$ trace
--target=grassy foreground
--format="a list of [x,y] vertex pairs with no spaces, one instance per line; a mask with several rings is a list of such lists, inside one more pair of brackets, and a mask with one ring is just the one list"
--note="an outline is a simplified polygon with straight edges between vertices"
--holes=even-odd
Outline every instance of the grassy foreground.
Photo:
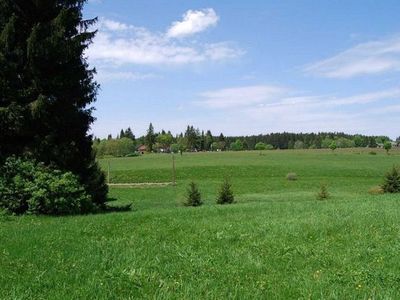
[[[307,150],[303,151],[287,151],[224,153],[194,153],[176,157],[177,187],[111,189],[110,196],[116,199],[115,204],[134,202],[135,211],[129,212],[70,217],[18,217],[0,216],[0,299],[42,299],[201,298],[279,298],[398,299],[400,295],[400,257],[400,195],[369,195],[367,189],[382,182],[383,174],[394,164],[400,164],[400,153],[370,155],[367,151],[352,150],[336,152]],[[112,182],[159,182],[171,180],[171,155],[146,155],[142,157],[110,160]],[[228,206],[217,206],[214,198],[223,176],[230,176],[238,203]],[[198,208],[188,208],[181,205],[188,182],[193,179],[198,183],[206,204]],[[332,198],[326,201],[314,200],[321,182],[327,182]],[[285,177],[288,172],[297,172],[298,181],[287,181]],[[107,170],[108,159],[100,162]]]

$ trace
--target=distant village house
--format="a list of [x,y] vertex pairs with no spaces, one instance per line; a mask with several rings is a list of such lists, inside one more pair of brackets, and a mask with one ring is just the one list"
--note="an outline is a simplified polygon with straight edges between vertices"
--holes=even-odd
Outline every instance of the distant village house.
[[138,152],[142,154],[145,154],[143,153],[147,152],[147,148],[146,145],[140,145],[138,148]]

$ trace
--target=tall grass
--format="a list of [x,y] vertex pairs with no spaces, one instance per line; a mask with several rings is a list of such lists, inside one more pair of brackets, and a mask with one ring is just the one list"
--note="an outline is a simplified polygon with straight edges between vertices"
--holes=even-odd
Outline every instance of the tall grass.
[[[381,183],[384,174],[400,157],[396,152],[392,155],[344,152],[339,149],[335,154],[325,151],[272,151],[264,156],[252,153],[185,154],[177,159],[177,186],[130,189],[111,189],[110,196],[116,199],[112,204],[135,203],[135,211],[130,212],[68,217],[0,217],[0,299],[67,299],[188,298],[192,299],[215,298],[259,299],[280,298],[396,299],[400,297],[399,280],[400,258],[398,258],[400,223],[399,195],[393,194],[369,195],[370,187]],[[116,160],[111,163],[113,170],[121,179],[142,181],[146,176],[152,181],[169,177],[170,156],[164,155],[150,155],[137,158]],[[223,176],[229,176],[235,192],[235,205],[220,206],[214,203]],[[187,184],[195,178],[202,193],[203,206],[191,209],[182,206],[180,200],[185,199]],[[329,191],[334,197],[328,201],[315,201],[315,193],[321,181],[329,183]],[[301,173],[301,180],[289,182],[284,176],[289,172]]]

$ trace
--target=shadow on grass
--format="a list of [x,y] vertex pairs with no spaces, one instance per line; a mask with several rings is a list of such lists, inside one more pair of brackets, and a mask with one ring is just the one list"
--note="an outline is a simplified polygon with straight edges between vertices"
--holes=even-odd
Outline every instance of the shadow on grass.
[[109,203],[110,202],[114,202],[118,200],[117,198],[112,197],[108,197],[106,202]]
[[106,202],[103,207],[95,209],[95,210],[85,213],[62,214],[31,214],[27,213],[21,214],[17,214],[0,208],[0,221],[9,221],[14,220],[14,217],[30,215],[42,216],[55,217],[61,217],[85,215],[93,215],[109,213],[118,212],[123,212],[136,211],[133,207],[133,203],[124,204],[116,205],[109,205],[109,203],[117,201],[117,198],[108,198]]
[[108,203],[111,203],[117,201],[117,199],[111,197],[107,199],[107,204],[106,202],[104,209],[96,213],[102,213],[121,212],[125,212],[132,211],[134,210],[132,206],[134,204],[132,203],[121,205],[109,205]]

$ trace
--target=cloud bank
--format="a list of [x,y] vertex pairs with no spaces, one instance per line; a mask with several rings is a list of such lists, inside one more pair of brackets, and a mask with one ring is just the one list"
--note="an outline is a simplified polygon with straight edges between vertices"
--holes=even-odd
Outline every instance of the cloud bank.
[[[233,87],[199,93],[199,100],[193,101],[194,105],[201,106],[214,112],[218,112],[220,116],[215,119],[219,120],[222,115],[228,126],[234,126],[238,132],[245,128],[250,124],[253,134],[257,128],[260,132],[283,131],[322,131],[343,131],[357,133],[388,132],[387,122],[395,122],[396,116],[393,112],[400,111],[398,100],[400,96],[400,88],[394,88],[353,95],[348,97],[337,97],[330,95],[317,95],[307,94],[287,88],[271,85],[259,85],[253,86]],[[233,130],[227,126],[226,130]],[[385,122],[379,122],[382,118]],[[248,134],[252,132],[242,132]]]
[[343,79],[352,78],[358,76],[379,74],[387,72],[391,72],[400,71],[400,36],[384,39],[360,44],[355,46],[332,57],[315,63],[305,68],[305,72],[311,74],[322,77]]
[[207,9],[198,11],[189,10],[185,13],[182,21],[174,22],[170,28],[165,32],[154,32],[142,27],[138,27],[113,20],[107,19],[101,19],[99,23],[99,31],[92,44],[89,48],[86,53],[90,60],[96,63],[100,62],[106,64],[117,66],[124,64],[154,66],[186,65],[211,62],[218,62],[236,58],[244,54],[244,51],[234,46],[233,43],[224,41],[208,43],[203,43],[193,40],[174,39],[177,38],[186,37],[202,31],[211,26],[215,26],[219,18],[213,9]]

